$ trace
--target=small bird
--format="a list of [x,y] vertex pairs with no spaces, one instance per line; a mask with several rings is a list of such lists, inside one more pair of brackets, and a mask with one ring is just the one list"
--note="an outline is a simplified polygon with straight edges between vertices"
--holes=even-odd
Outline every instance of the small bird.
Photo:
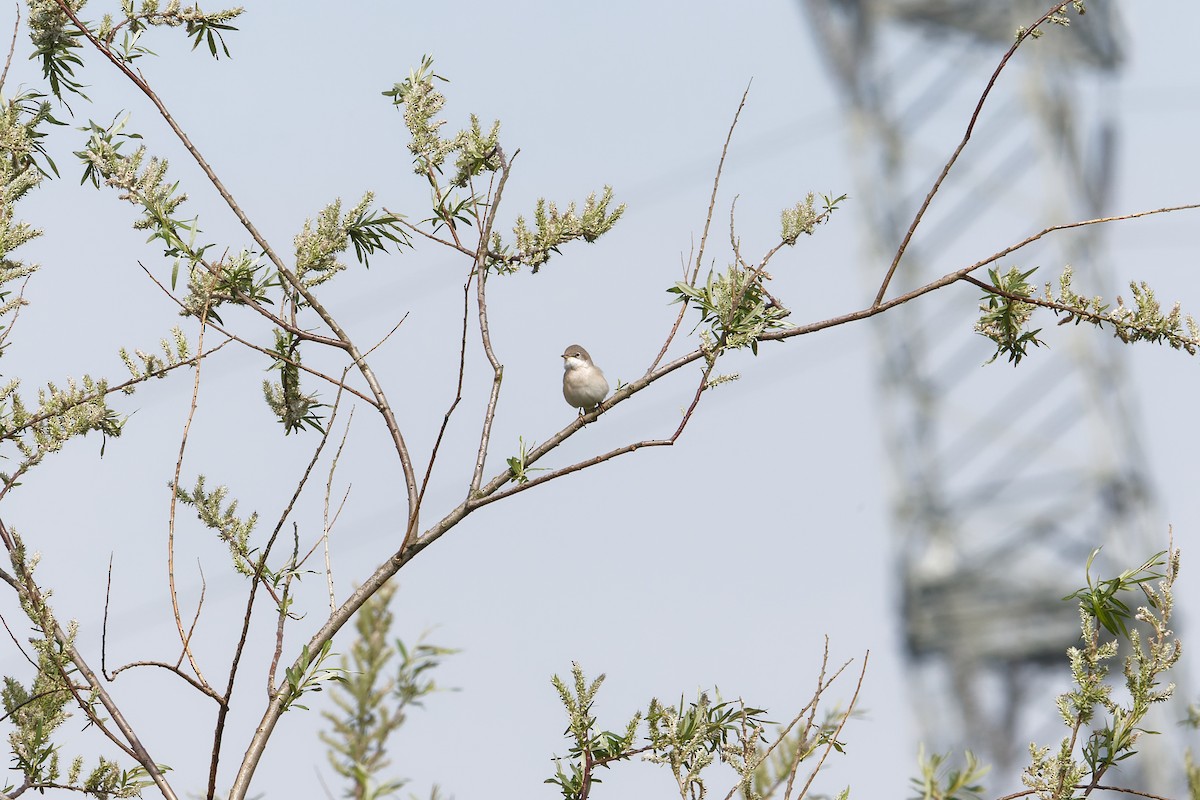
[[581,346],[574,344],[566,349],[562,355],[564,362],[563,394],[567,402],[572,406],[578,408],[581,416],[586,410],[594,408],[605,399],[609,392],[609,385],[602,371],[594,365],[588,352]]

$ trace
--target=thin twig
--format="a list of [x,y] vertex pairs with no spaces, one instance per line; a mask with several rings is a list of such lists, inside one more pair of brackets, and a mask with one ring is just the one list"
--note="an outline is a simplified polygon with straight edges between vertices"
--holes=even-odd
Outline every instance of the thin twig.
[[[813,730],[815,714],[822,696],[853,661],[848,659],[826,681],[825,677],[828,665],[829,649],[829,641],[826,635],[823,655],[816,688],[811,698],[792,720],[779,734],[758,760],[759,765],[765,763],[775,749],[781,745],[807,714],[808,718],[805,724],[804,733],[798,734],[799,738],[796,756],[797,761],[804,756],[799,749],[807,732]],[[740,785],[734,783],[724,800],[732,800]],[[783,779],[781,775],[763,795],[768,797]],[[796,767],[795,762],[787,774],[792,774]]]
[[15,17],[13,33],[4,67],[2,72],[0,72],[0,89],[5,85],[6,80],[15,50],[20,28],[21,14],[20,3],[15,3]]
[[25,650],[21,643],[13,633],[7,622],[1,614],[0,616],[0,622],[3,626],[18,650],[30,665],[38,670],[38,664]]
[[[868,665],[870,650],[865,652],[861,672],[854,693],[845,713],[842,717],[836,729],[831,736],[819,760],[810,773],[806,782],[797,798],[804,798],[817,774],[822,767],[829,754],[837,742],[837,738],[849,719],[856,705],[863,683]],[[785,800],[789,799],[792,785],[790,778],[785,791]]]
[[[202,362],[196,361],[191,398],[182,433],[171,486],[171,495],[169,509],[167,549],[168,583],[173,614],[183,651],[186,655],[193,670],[202,685],[208,685],[190,648],[188,637],[184,630],[180,613],[175,574],[175,545],[176,517],[178,506],[182,467],[187,445],[189,432],[197,410],[202,371],[201,366]],[[206,305],[201,314],[197,347],[197,351],[202,351],[208,310]],[[200,498],[194,498],[198,504]]]
[[[184,646],[176,663],[177,668],[181,664],[185,653],[188,649],[198,623],[206,594],[206,582],[201,562],[197,558],[197,564],[201,579],[201,587],[200,594],[195,612],[185,640]],[[215,690],[211,693],[217,697]]]
[[[493,380],[484,416],[479,446],[469,492],[469,497],[477,491],[481,483],[491,436],[491,431],[495,416],[503,377],[503,366],[496,357],[491,339],[487,313],[486,288],[489,265],[487,249],[506,183],[510,174],[510,163],[497,146],[496,153],[501,165],[495,191],[488,199],[488,212],[482,227],[475,263],[477,306],[476,310],[483,348],[493,371]],[[416,531],[411,531],[405,536],[406,542]]]
[[232,695],[235,679],[248,636],[257,587],[265,583],[261,578],[261,562],[251,586],[239,638],[230,665],[229,675],[226,686],[214,725],[213,744],[210,756],[210,768],[206,798],[216,798],[216,782],[225,726],[230,706],[229,702]]
[[432,448],[418,496],[418,506],[422,503],[429,483],[432,471],[451,417],[461,401],[465,375],[465,364],[468,327],[470,292],[471,283],[475,273],[473,268],[468,276],[463,288],[463,313],[458,375],[454,397],[444,415]]
[[873,305],[877,307],[881,305],[888,287],[911,240],[936,194],[970,140],[983,107],[1002,71],[1021,44],[1052,16],[1062,11],[1073,0],[1063,0],[1048,11],[1031,26],[1020,33],[1001,59],[991,76],[975,107],[964,134],[955,150],[946,163],[915,215],[906,233],[876,294]]
[[[353,408],[352,408],[340,442],[331,462],[328,472],[324,498],[323,517],[323,530],[321,541],[324,545],[325,567],[331,614],[336,608],[336,601],[329,545],[329,535],[334,524],[330,519],[330,501],[333,480],[337,465],[348,438],[349,431],[353,420]],[[344,495],[342,502],[343,506],[346,499]],[[336,514],[340,515],[341,506]],[[350,490],[347,486],[347,495]]]
[[[297,570],[289,567],[284,574],[282,594],[282,600],[278,608],[274,652],[269,667],[267,677],[267,698],[276,696],[275,675],[282,652],[286,621],[288,617],[288,611],[290,588],[295,577],[299,574]],[[299,548],[299,542],[298,523],[293,522],[293,553],[290,563],[294,565],[298,562]]]
[[[723,169],[730,143],[741,113],[745,105],[750,87],[749,83],[743,94],[728,131],[722,150],[714,178],[712,191],[698,251],[695,258],[693,270],[688,282],[688,286],[694,286],[702,264],[704,252],[710,228]],[[665,356],[681,325],[687,309],[687,303],[682,303],[681,308],[671,329],[661,349],[645,373],[647,375],[653,372]]]
[[[21,311],[26,304],[24,297],[25,291],[32,276],[32,274],[25,276],[18,291],[12,311],[12,315],[10,316],[6,325],[0,333],[0,349],[2,349],[13,332],[20,317]],[[4,83],[0,78],[0,88]]]
[[219,704],[224,705],[226,700],[210,686],[201,683],[179,668],[178,664],[173,665],[168,663],[150,660],[143,660],[128,663],[114,670],[112,680],[123,671],[137,667],[144,667],[148,666],[161,668],[173,673],[188,683],[194,688],[213,699]]
[[406,312],[396,324],[374,345],[369,348],[362,354],[365,359],[390,339],[397,331],[403,323],[407,320],[408,312]]
[[113,555],[110,551],[110,559],[108,565],[104,609],[102,623],[101,673],[108,681],[113,682],[114,676],[108,674],[106,666],[106,651],[107,629],[109,609],[109,603],[111,595],[111,587],[113,560]]
[[446,240],[426,231],[419,226],[412,223],[398,215],[389,211],[385,205],[383,208],[384,212],[399,220],[401,225],[407,229],[441,245],[457,251],[464,255],[475,257],[476,251],[466,247],[460,243]]

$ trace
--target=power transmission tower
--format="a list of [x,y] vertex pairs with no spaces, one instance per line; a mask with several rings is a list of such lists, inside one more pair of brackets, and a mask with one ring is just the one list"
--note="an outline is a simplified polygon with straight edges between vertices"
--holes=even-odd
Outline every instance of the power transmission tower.
[[[1063,597],[1083,584],[1082,566],[1093,547],[1104,545],[1105,564],[1128,568],[1163,547],[1131,406],[1122,345],[1094,329],[1047,333],[1054,350],[1035,350],[1016,372],[1002,364],[980,368],[991,353],[989,340],[971,335],[980,290],[952,287],[877,317],[880,407],[894,479],[894,508],[908,661],[922,739],[938,751],[972,747],[994,766],[994,775],[1015,781],[1032,739],[1053,746],[1063,728],[1030,728],[1030,721],[1054,719],[1053,695],[1067,689],[1065,650],[1079,639],[1078,617]],[[1111,2],[1088,0],[1087,14],[1024,45],[1000,77],[966,152],[932,204],[888,291],[892,297],[1051,225],[1108,214],[1117,128],[1110,114],[1121,60],[1121,31]],[[877,288],[921,202],[962,134],[987,80],[1021,25],[1029,25],[1046,11],[1045,2],[958,0],[801,0],[846,108],[857,175],[852,201],[869,218],[865,238],[868,287]],[[1048,238],[994,266],[1042,267],[1034,278],[1054,282],[1065,264],[1075,265],[1077,292],[1113,297],[1115,288],[1100,246],[1100,225]]]

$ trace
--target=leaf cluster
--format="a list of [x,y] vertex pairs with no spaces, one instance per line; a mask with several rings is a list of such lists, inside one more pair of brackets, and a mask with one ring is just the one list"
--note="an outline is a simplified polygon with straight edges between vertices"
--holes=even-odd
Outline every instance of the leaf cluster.
[[[183,331],[177,326],[172,328],[172,338],[159,340],[163,355],[144,351],[139,348],[135,349],[132,357],[126,348],[121,348],[119,352],[120,357],[136,382],[152,378],[164,379],[169,370],[192,359],[190,346]],[[126,394],[132,394],[135,390],[135,383],[124,388]],[[140,363],[134,361],[135,355]]]
[[293,708],[309,710],[307,706],[295,702],[306,694],[320,692],[329,684],[345,682],[345,671],[339,666],[329,666],[330,660],[338,654],[331,653],[332,641],[326,641],[315,655],[306,644],[302,646],[301,654],[293,664],[285,669],[285,681],[283,707],[284,712]]
[[[42,656],[33,685],[28,690],[12,677],[4,676],[0,697],[7,718],[13,726],[8,738],[13,758],[12,767],[23,776],[25,786],[43,793],[48,789],[67,789],[97,799],[140,797],[142,789],[152,784],[143,768],[122,769],[118,763],[98,755],[95,767],[84,775],[84,758],[80,755],[72,759],[64,774],[60,759],[61,746],[53,742],[53,734],[69,716],[64,707],[72,700],[72,693],[61,677],[68,668],[61,656],[48,663]],[[17,787],[9,783],[1,789],[5,796],[13,796]],[[39,640],[37,650],[42,651],[46,640]]]
[[[12,284],[26,279],[37,270],[37,266],[14,259],[11,254],[21,246],[42,235],[42,231],[17,218],[16,204],[41,183],[47,169],[56,170],[54,163],[46,153],[42,139],[46,134],[41,128],[47,124],[61,124],[50,115],[49,105],[36,93],[26,92],[9,101],[0,100],[0,319],[14,314],[25,302],[21,295],[13,296]],[[2,353],[10,329],[5,325],[0,327],[0,353]]]
[[[0,100],[0,185],[5,205],[14,203],[39,184],[41,177],[58,176],[58,169],[45,147],[46,125],[63,126],[67,124],[53,117],[51,105],[43,94],[30,90],[16,93],[12,99]],[[6,249],[11,249],[18,245],[9,245]],[[30,173],[31,167],[37,174]],[[5,220],[5,226],[12,223]]]
[[997,349],[987,363],[992,363],[1001,355],[1005,355],[1015,367],[1027,353],[1027,348],[1031,345],[1039,347],[1046,343],[1036,338],[1041,329],[1029,331],[1026,327],[1036,307],[1030,303],[1010,296],[1028,296],[1034,287],[1027,280],[1037,268],[1022,273],[1015,266],[1001,276],[998,269],[989,268],[990,283],[1000,292],[986,292],[979,307],[981,314],[975,326],[976,332],[992,340]]
[[1127,305],[1122,297],[1118,296],[1114,307],[1099,296],[1086,297],[1075,292],[1072,286],[1073,270],[1068,264],[1059,278],[1057,291],[1050,283],[1045,284],[1044,294],[1040,297],[1033,294],[1028,278],[1036,270],[1022,272],[1014,267],[1002,276],[994,269],[988,269],[994,291],[987,291],[980,306],[981,316],[974,329],[994,341],[997,348],[989,363],[1004,353],[1015,366],[1025,356],[1029,345],[1041,346],[1046,343],[1037,338],[1042,329],[1026,330],[1036,306],[1047,306],[1060,318],[1059,325],[1087,323],[1099,328],[1109,327],[1124,344],[1142,341],[1168,345],[1194,356],[1200,349],[1200,325],[1189,315],[1184,315],[1178,302],[1165,312],[1147,282],[1130,282],[1133,305]]
[[22,610],[31,623],[36,634],[28,640],[35,654],[35,676],[28,688],[16,678],[6,675],[0,688],[0,704],[12,728],[8,736],[14,769],[21,773],[25,782],[20,790],[10,785],[1,789],[6,796],[13,796],[30,787],[42,793],[51,788],[66,789],[97,798],[136,797],[150,782],[141,767],[125,770],[105,757],[98,757],[96,766],[87,775],[83,774],[84,758],[74,757],[64,773],[60,760],[61,746],[54,741],[55,733],[70,716],[67,705],[77,701],[94,721],[96,717],[95,695],[81,692],[75,681],[78,671],[71,657],[79,627],[74,621],[61,628],[49,603],[49,594],[36,589],[33,576],[38,556],[28,557],[24,543],[17,529],[8,529],[12,544],[10,559],[14,575],[5,577],[17,586]]
[[430,675],[453,650],[420,642],[410,647],[399,639],[388,641],[395,621],[389,607],[395,592],[395,584],[388,584],[366,601],[355,616],[356,638],[348,655],[341,658],[344,680],[333,685],[329,696],[338,712],[323,711],[322,716],[331,723],[329,732],[322,732],[319,738],[329,746],[328,755],[332,768],[348,782],[346,796],[362,800],[374,800],[394,794],[407,783],[399,779],[381,780],[379,776],[391,765],[386,751],[389,738],[407,721],[408,707],[419,707],[426,696],[438,691],[437,683]]
[[[589,682],[578,664],[573,663],[570,685],[556,674],[551,680],[569,717],[565,734],[572,743],[567,757],[555,759],[555,774],[544,782],[557,786],[565,800],[586,800],[594,785],[602,783],[595,771],[640,754],[646,762],[667,766],[674,777],[681,799],[704,797],[707,789],[703,772],[717,761],[733,768],[740,777],[738,786],[750,797],[758,797],[751,788],[757,770],[766,756],[760,745],[766,741],[764,711],[737,701],[713,701],[707,692],[700,692],[695,702],[685,702],[682,696],[677,705],[667,705],[653,698],[644,714],[638,710],[621,730],[599,730],[592,708],[604,674]],[[645,744],[634,747],[642,721],[646,723]]]
[[205,476],[199,474],[193,489],[189,491],[181,486],[175,486],[176,497],[182,502],[194,508],[200,521],[207,527],[216,531],[220,540],[226,543],[229,548],[235,570],[248,577],[252,577],[255,571],[251,562],[249,540],[258,519],[257,511],[244,520],[236,515],[238,500],[231,500],[225,504],[229,489],[223,485],[212,491],[205,489]]
[[[383,94],[403,110],[415,172],[428,180],[433,191],[432,216],[425,220],[435,234],[446,228],[456,237],[460,226],[482,225],[480,209],[490,209],[485,196],[474,188],[474,178],[508,169],[499,139],[500,122],[496,121],[485,133],[478,117],[471,113],[468,126],[447,137],[440,133],[446,121],[438,117],[447,100],[436,84],[447,81],[433,70],[433,58],[424,56],[419,67]],[[556,203],[539,198],[533,216],[532,227],[524,216],[518,216],[513,228],[513,242],[506,244],[499,232],[491,230],[486,253],[487,268],[509,275],[525,264],[535,273],[565,244],[577,240],[592,242],[611,229],[626,210],[623,204],[611,209],[613,190],[606,186],[600,196],[590,193],[579,210],[573,201],[562,211]],[[447,180],[443,180],[445,164],[453,154],[455,171]]]
[[817,212],[815,208],[815,193],[809,192],[805,199],[789,209],[784,209],[781,213],[781,226],[780,235],[781,243],[793,247],[801,234],[812,236],[817,225],[827,222],[840,203],[848,197],[845,193],[837,197],[822,195],[823,211]]
[[518,484],[524,484],[530,480],[529,473],[536,471],[544,471],[545,468],[535,468],[527,466],[529,451],[536,448],[536,442],[526,446],[523,437],[519,437],[519,448],[518,455],[506,459],[514,482]]
[[409,77],[381,94],[392,100],[394,106],[403,109],[404,123],[410,134],[411,139],[408,148],[414,159],[414,171],[433,180],[432,176],[440,173],[446,157],[453,149],[453,142],[439,137],[439,129],[445,124],[445,120],[435,119],[445,105],[446,97],[436,89],[435,82],[447,82],[447,79],[433,71],[433,60],[430,55],[424,55],[418,68],[410,70]]
[[[106,438],[120,436],[125,420],[107,405],[108,384],[104,379],[96,380],[85,374],[80,382],[68,377],[64,388],[50,381],[44,389],[39,389],[37,406],[32,409],[26,406],[17,390],[18,381],[11,381],[0,390],[0,441],[12,441],[23,457],[19,470],[23,472],[41,461],[47,454],[59,451],[70,439],[96,431]],[[0,480],[7,484],[13,479],[8,475],[0,475]]]
[[677,295],[676,302],[688,303],[700,313],[700,325],[707,325],[715,341],[713,348],[714,354],[726,349],[749,348],[757,356],[759,339],[767,331],[785,327],[789,312],[769,297],[762,282],[770,277],[767,273],[731,265],[726,272],[717,274],[710,271],[704,284],[694,286],[686,282],[678,282],[667,292]]
[[[188,272],[188,291],[181,301],[181,315],[202,319],[210,319],[220,324],[225,323],[218,310],[223,304],[244,305],[265,305],[269,303],[271,291],[281,286],[280,274],[271,264],[263,262],[257,254],[249,250],[244,250],[213,263],[198,263],[190,265]],[[171,286],[175,289],[180,263],[177,259],[173,268]]]
[[179,0],[169,0],[164,6],[157,0],[144,0],[138,5],[132,0],[121,0],[122,21],[118,22],[110,15],[105,15],[95,33],[97,38],[112,48],[116,34],[125,28],[126,42],[134,41],[149,27],[183,27],[187,36],[192,39],[192,50],[197,49],[202,44],[206,45],[212,57],[219,59],[221,52],[229,58],[230,52],[224,38],[224,33],[237,30],[229,22],[244,13],[244,8],[238,7],[205,13],[197,4],[183,6]]
[[1100,551],[1099,547],[1091,552],[1085,566],[1086,586],[1067,596],[1062,600],[1078,600],[1081,607],[1107,631],[1114,636],[1127,638],[1131,635],[1127,624],[1133,617],[1133,612],[1123,600],[1121,595],[1152,581],[1162,579],[1165,575],[1155,570],[1165,565],[1164,557],[1168,551],[1161,551],[1153,555],[1137,568],[1124,571],[1116,577],[1101,581],[1095,581],[1091,573],[1092,564]]
[[653,698],[647,713],[648,737],[652,750],[645,757],[648,762],[667,765],[675,778],[682,797],[703,796],[705,788],[701,773],[717,759],[737,767],[744,781],[748,781],[757,763],[754,759],[759,742],[766,742],[764,709],[751,708],[740,702],[713,702],[706,692],[701,692],[696,701],[685,704],[682,696],[677,706],[667,706]]
[[[88,99],[82,91],[83,85],[75,80],[75,69],[83,64],[78,52],[82,33],[75,28],[67,15],[54,0],[29,0],[28,26],[34,51],[30,58],[41,60],[43,77],[48,81],[53,96],[61,101],[64,91]],[[67,0],[68,6],[76,15],[87,0]]]
[[[139,45],[139,39],[148,27],[182,27],[193,42],[193,51],[204,43],[214,58],[231,55],[223,34],[237,29],[228,23],[244,11],[239,7],[205,13],[196,3],[185,7],[177,0],[170,0],[164,5],[157,0],[143,0],[138,6],[131,0],[122,0],[120,22],[107,13],[98,25],[81,21],[89,33],[118,60],[128,63],[153,52]],[[75,79],[75,69],[84,65],[78,53],[84,34],[54,0],[29,0],[29,30],[34,49],[31,59],[41,59],[43,76],[49,83],[52,94],[61,101],[64,93],[75,94],[86,100],[82,84]],[[87,0],[67,0],[67,4],[76,18]],[[123,33],[121,44],[114,43],[118,33]]]
[[560,211],[555,203],[539,197],[534,214],[534,228],[531,230],[524,216],[518,216],[513,231],[515,240],[512,246],[506,246],[498,234],[493,237],[492,252],[500,255],[493,258],[492,265],[503,274],[513,273],[522,265],[527,265],[535,275],[552,255],[560,253],[562,245],[578,239],[591,243],[611,229],[624,213],[626,206],[622,203],[610,212],[609,207],[613,199],[613,189],[606,185],[599,199],[592,192],[585,200],[582,211],[577,213],[575,202],[570,202],[564,211]]
[[949,754],[927,754],[923,745],[919,749],[917,760],[919,776],[910,780],[914,791],[911,800],[974,800],[982,795],[984,788],[980,781],[991,768],[982,764],[970,750],[966,751],[964,756],[965,764],[960,768],[955,768],[949,764]]
[[353,245],[357,260],[369,268],[369,256],[380,251],[386,252],[387,243],[410,245],[408,234],[400,227],[400,220],[385,212],[371,212],[370,206],[374,199],[373,193],[367,191],[357,205],[343,216],[340,198],[326,206],[314,220],[306,220],[301,231],[294,239],[296,275],[305,287],[312,288],[325,282],[344,269],[345,265],[337,261],[337,256]]
[[[1171,697],[1174,684],[1160,685],[1161,676],[1176,664],[1180,656],[1180,644],[1169,627],[1173,606],[1173,585],[1179,569],[1179,550],[1157,553],[1139,567],[1103,581],[1093,581],[1089,571],[1095,552],[1088,561],[1087,585],[1065,599],[1078,599],[1083,646],[1070,648],[1068,655],[1075,687],[1057,698],[1058,711],[1070,731],[1055,749],[1030,745],[1031,763],[1021,778],[1041,800],[1068,800],[1082,787],[1086,797],[1109,769],[1136,754],[1136,741],[1148,731],[1141,727],[1150,707]],[[1113,695],[1113,685],[1107,681],[1110,662],[1117,656],[1122,643],[1130,649],[1123,666],[1128,700],[1120,703]],[[1132,612],[1119,595],[1140,588],[1147,604]],[[1148,635],[1128,623],[1137,620],[1148,628]],[[1102,640],[1101,631],[1106,631],[1114,638]]]
[[328,406],[319,402],[317,394],[302,392],[300,384],[300,364],[299,339],[293,332],[275,329],[274,361],[271,368],[281,373],[279,382],[263,381],[262,388],[267,405],[284,427],[285,435],[302,431],[307,428],[320,432],[324,432],[324,422],[319,410]]
[[[1045,23],[1062,27],[1069,27],[1071,23],[1068,15],[1064,9],[1050,14],[1046,19]],[[1034,39],[1040,38],[1044,33],[1044,29],[1039,25],[1030,30],[1024,26],[1019,26],[1016,31],[1015,38],[1019,39],[1027,34]],[[1078,15],[1086,14],[1086,3],[1082,0],[1072,0],[1071,5]]]
[[1047,282],[1044,296],[1048,302],[1056,304],[1055,313],[1064,316],[1060,324],[1087,322],[1099,328],[1109,325],[1117,338],[1126,343],[1145,341],[1158,344],[1163,343],[1194,356],[1200,346],[1200,327],[1192,316],[1183,314],[1179,303],[1174,304],[1165,314],[1151,287],[1145,282],[1131,282],[1129,286],[1133,297],[1133,306],[1127,306],[1121,296],[1117,296],[1115,308],[1098,296],[1087,298],[1076,293],[1072,288],[1073,270],[1068,264],[1060,277],[1057,293]]
[[118,190],[120,198],[141,208],[142,215],[134,224],[134,229],[151,231],[147,242],[161,241],[166,257],[183,259],[193,266],[203,260],[205,253],[212,245],[197,245],[196,240],[200,233],[198,218],[184,219],[177,216],[178,209],[187,199],[187,195],[179,190],[179,183],[167,181],[168,160],[153,156],[147,157],[147,147],[141,145],[131,154],[126,154],[122,148],[131,141],[141,139],[140,134],[124,132],[130,118],[127,113],[105,126],[90,120],[83,130],[90,136],[84,149],[75,153],[84,165],[81,183],[89,182],[98,189],[103,184]]
[[592,714],[592,708],[596,695],[606,676],[602,674],[593,681],[588,682],[581,667],[573,661],[572,666],[572,682],[570,688],[558,675],[554,675],[551,681],[567,713],[568,725],[564,733],[572,741],[565,771],[562,759],[556,759],[556,773],[543,782],[558,786],[565,800],[582,800],[588,796],[592,784],[603,783],[591,773],[595,766],[609,768],[612,762],[630,758],[634,754],[633,745],[642,716],[640,712],[636,712],[621,733],[595,730],[597,720]]

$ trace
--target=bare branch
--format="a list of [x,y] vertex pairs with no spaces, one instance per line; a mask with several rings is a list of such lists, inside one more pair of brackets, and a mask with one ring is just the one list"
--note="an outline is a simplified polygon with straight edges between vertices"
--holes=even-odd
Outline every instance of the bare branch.
[[2,72],[0,72],[0,88],[4,87],[14,53],[19,34],[21,18],[21,10],[19,2],[14,4],[15,8],[15,16],[13,33],[4,67]]
[[0,617],[0,622],[3,626],[18,650],[26,660],[35,670],[38,669],[38,664],[25,650],[21,643],[13,633],[7,622],[1,614]]
[[[197,360],[193,381],[192,394],[182,433],[171,486],[171,497],[169,507],[167,546],[167,558],[169,591],[174,619],[183,649],[195,674],[202,685],[208,685],[189,646],[189,637],[184,630],[180,613],[175,574],[175,548],[176,514],[178,506],[180,479],[190,428],[197,410],[201,376],[201,362]],[[197,351],[202,351],[208,311],[207,306],[202,311],[198,338]]]
[[[750,85],[748,84],[739,103],[725,140],[714,178],[712,191],[698,251],[695,258],[693,270],[688,280],[689,285],[695,285],[703,261],[703,257],[724,165],[731,139],[748,96]],[[681,325],[688,306],[683,303],[674,323],[660,351],[646,371],[646,375],[652,373],[665,356]]]
[[330,517],[330,502],[332,491],[332,484],[337,465],[346,443],[353,418],[353,408],[350,409],[350,417],[344,429],[342,438],[332,460],[328,471],[324,497],[323,526],[323,533],[320,541],[324,544],[325,567],[327,585],[331,613],[336,610],[336,599],[332,573],[331,558],[329,548],[329,536],[333,527],[343,508],[350,490],[348,486],[340,504],[332,519]]
[[471,257],[475,258],[477,250],[473,250],[464,246],[460,242],[445,240],[402,218],[401,216],[389,211],[385,206],[383,210],[392,216],[400,220],[400,224],[407,229],[432,241]]
[[1020,32],[1013,43],[1001,59],[990,78],[976,105],[962,139],[940,173],[926,197],[916,213],[898,249],[874,299],[873,307],[880,306],[890,283],[907,248],[917,228],[942,184],[970,140],[983,107],[1002,71],[1021,44],[1052,16],[1062,11],[1073,0],[1062,0],[1044,14],[1030,27]]
[[[484,469],[503,376],[503,366],[498,360],[493,349],[487,315],[486,288],[488,273],[488,256],[487,247],[506,183],[510,173],[510,163],[498,147],[496,152],[501,165],[495,192],[489,198],[487,215],[481,231],[478,249],[475,258],[475,267],[478,320],[483,348],[493,371],[493,381],[483,420],[480,443],[470,486],[469,497],[478,491]],[[405,541],[416,532],[410,529]]]
[[[850,702],[837,727],[831,736],[818,762],[813,768],[798,796],[800,798],[806,797],[813,781],[836,743],[837,739],[856,706],[862,687],[868,665],[870,650],[864,653],[863,663],[855,690]],[[793,782],[790,778],[785,791],[785,800],[790,796]]]
[[[418,506],[422,503],[440,447],[451,417],[461,400],[465,374],[465,352],[467,341],[470,295],[470,285],[475,273],[473,267],[463,287],[463,313],[458,376],[454,398],[444,414],[443,419],[433,445],[418,497]],[[406,533],[406,541],[411,534],[412,527]]]
[[147,666],[161,668],[173,673],[188,683],[194,688],[213,699],[220,705],[225,705],[225,699],[211,687],[198,681],[179,668],[178,664],[174,665],[157,661],[146,660],[131,662],[116,669],[113,673],[113,679],[122,672],[135,667],[143,667]]
[[[181,664],[185,653],[189,653],[189,647],[201,614],[202,609],[207,587],[202,565],[197,558],[197,564],[201,579],[201,588],[195,612],[184,642],[183,648],[176,663],[176,668]],[[218,696],[214,689],[213,696]]]
[[108,674],[106,666],[106,652],[107,632],[109,605],[111,594],[113,556],[110,551],[110,558],[108,566],[104,610],[102,622],[101,673],[108,681],[113,682],[114,676]]
[[[288,617],[288,605],[290,588],[295,577],[298,573],[295,569],[288,569],[284,577],[282,595],[277,614],[275,648],[267,676],[267,697],[271,698],[279,693],[283,689],[277,690],[275,684],[275,674],[282,652],[286,621]],[[293,522],[293,551],[290,564],[296,565],[299,554],[299,542],[298,523]]]

